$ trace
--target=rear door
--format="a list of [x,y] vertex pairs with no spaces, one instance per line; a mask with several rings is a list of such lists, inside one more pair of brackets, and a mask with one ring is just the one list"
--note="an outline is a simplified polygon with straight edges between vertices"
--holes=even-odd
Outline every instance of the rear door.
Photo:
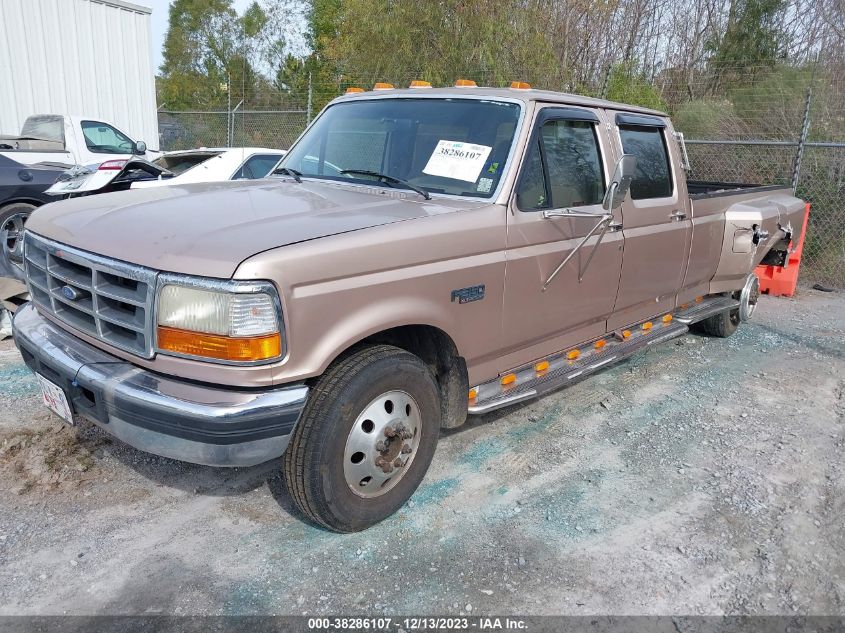
[[532,134],[528,143],[508,215],[508,248],[503,316],[505,343],[512,351],[502,364],[512,367],[605,333],[606,319],[614,307],[622,260],[622,232],[607,232],[599,245],[597,236],[591,237],[549,283],[551,275],[597,223],[596,218],[544,217],[543,211],[569,208],[582,212],[602,214],[601,204],[609,177],[608,164],[613,164],[611,142],[602,128],[597,111],[587,108],[549,105],[538,108]]
[[691,234],[691,222],[688,217],[686,190],[678,185],[685,176],[677,171],[678,162],[672,159],[666,120],[660,117],[623,113],[615,113],[617,139],[623,153],[636,155],[638,163],[631,190],[622,207],[624,251],[620,284],[613,315],[608,321],[608,329],[613,330],[670,311],[675,307],[678,292],[682,284],[688,259]]

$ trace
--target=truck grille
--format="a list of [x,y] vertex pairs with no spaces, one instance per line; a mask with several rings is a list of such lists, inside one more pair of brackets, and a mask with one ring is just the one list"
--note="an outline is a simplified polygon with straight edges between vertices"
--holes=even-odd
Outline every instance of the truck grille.
[[148,358],[153,356],[153,304],[157,271],[78,250],[25,232],[25,272],[32,301],[42,312],[46,312],[72,327],[117,348]]

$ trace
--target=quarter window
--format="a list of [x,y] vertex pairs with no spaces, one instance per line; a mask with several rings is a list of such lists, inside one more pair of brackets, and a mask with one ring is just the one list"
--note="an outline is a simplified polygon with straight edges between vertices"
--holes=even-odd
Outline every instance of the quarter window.
[[672,195],[673,187],[668,154],[661,127],[620,126],[620,136],[624,153],[636,155],[637,163],[635,174],[631,187],[631,196],[633,200],[668,197]]
[[576,207],[601,203],[604,194],[605,186],[600,153],[593,122],[558,119],[544,123],[529,152],[517,192],[517,206],[524,211],[550,208]]

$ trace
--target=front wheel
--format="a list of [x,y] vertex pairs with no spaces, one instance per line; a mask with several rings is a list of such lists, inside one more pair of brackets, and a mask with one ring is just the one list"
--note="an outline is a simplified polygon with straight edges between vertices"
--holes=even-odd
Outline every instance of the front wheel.
[[300,510],[313,521],[336,532],[353,532],[367,528],[396,512],[411,496],[422,480],[435,452],[440,426],[440,399],[438,387],[430,369],[415,355],[393,346],[376,345],[362,348],[334,364],[314,387],[285,454],[284,473],[288,489]]

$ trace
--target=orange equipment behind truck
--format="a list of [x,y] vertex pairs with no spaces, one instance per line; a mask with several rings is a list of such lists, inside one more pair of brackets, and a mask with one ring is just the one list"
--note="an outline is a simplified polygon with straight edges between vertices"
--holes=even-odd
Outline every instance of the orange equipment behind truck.
[[800,264],[808,223],[810,204],[807,202],[801,233],[794,251],[788,255],[787,266],[762,265],[756,266],[755,273],[759,279],[761,292],[775,296],[793,296],[797,286]]

